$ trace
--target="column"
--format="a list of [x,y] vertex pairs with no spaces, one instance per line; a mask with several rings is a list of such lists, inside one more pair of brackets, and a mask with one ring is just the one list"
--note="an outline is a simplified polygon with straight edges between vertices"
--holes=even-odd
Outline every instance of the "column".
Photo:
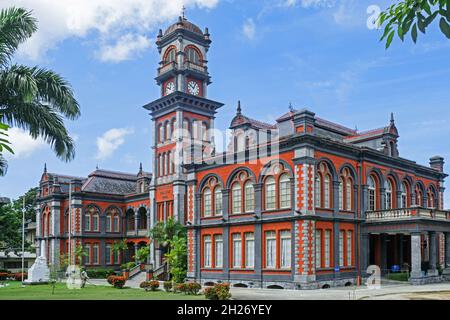
[[380,234],[380,263],[381,273],[382,275],[386,273],[387,267],[387,234]]
[[421,233],[411,233],[411,278],[418,278],[422,277],[421,262],[422,262],[421,251]]
[[444,233],[445,237],[445,268],[443,272],[443,274],[445,277],[450,279],[450,232],[446,232]]
[[134,227],[135,235],[138,236],[138,232],[139,220],[138,210],[135,210],[134,213]]
[[369,265],[369,260],[370,250],[369,239],[370,235],[367,233],[362,233],[361,236],[361,268],[360,270],[362,275],[366,275],[366,271]]
[[398,234],[398,258],[399,258],[398,260],[400,268],[402,268],[404,261],[403,242],[404,238],[403,234]]
[[437,263],[438,246],[437,245],[437,236],[436,232],[431,232],[429,233],[430,243],[430,251],[429,266],[428,275],[433,276],[437,276],[438,272],[436,267]]

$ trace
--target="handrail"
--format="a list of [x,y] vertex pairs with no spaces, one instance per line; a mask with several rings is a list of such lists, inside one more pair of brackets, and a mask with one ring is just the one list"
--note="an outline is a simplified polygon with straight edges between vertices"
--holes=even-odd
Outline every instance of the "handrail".
[[129,278],[130,278],[136,275],[141,272],[139,263],[138,265],[137,265],[134,267],[130,269],[129,274]]
[[416,206],[418,207],[404,208],[370,211],[366,211],[366,221],[381,220],[395,220],[408,219],[413,217],[422,218],[434,219],[441,220],[445,220],[450,219],[450,214],[448,211],[440,210],[433,208],[425,208]]

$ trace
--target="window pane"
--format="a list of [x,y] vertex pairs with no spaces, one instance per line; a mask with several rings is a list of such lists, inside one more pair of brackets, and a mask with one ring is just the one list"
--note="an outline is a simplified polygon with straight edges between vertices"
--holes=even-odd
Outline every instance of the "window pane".
[[246,183],[245,188],[245,212],[253,212],[254,210],[254,189],[252,184],[250,181]]
[[93,248],[93,264],[98,264],[99,262],[99,247],[98,245],[94,245]]
[[331,234],[330,230],[326,230],[325,232],[324,251],[324,266],[325,268],[329,268],[330,266],[330,262],[331,246],[330,248],[331,240]]
[[91,264],[91,248],[90,244],[86,244],[84,248],[84,252],[86,253],[85,260],[86,264]]
[[339,234],[339,266],[344,266],[344,231],[340,231]]
[[315,183],[315,206],[317,207],[321,207],[321,177],[319,174],[316,178]]
[[252,233],[246,233],[245,236],[245,267],[248,268],[253,268],[254,266],[254,252],[255,248],[254,243],[254,234]]
[[286,230],[287,231],[281,231],[280,236],[280,242],[281,240],[280,247],[281,259],[280,264],[281,268],[290,268],[291,266],[291,232]]
[[344,190],[342,178],[339,181],[339,210],[343,210],[344,208]]
[[347,180],[346,189],[346,210],[351,211],[352,209],[352,184],[350,179]]
[[236,214],[237,213],[241,213],[242,198],[241,187],[239,183],[235,183],[233,186],[232,191],[232,213]]
[[109,232],[111,231],[111,216],[108,214],[106,217],[106,231]]
[[204,239],[204,267],[211,267],[211,236],[205,236]]
[[208,188],[207,187],[204,191],[203,198],[204,212],[204,216],[206,217],[210,217],[211,215],[211,190]]
[[265,186],[265,198],[266,210],[272,210],[276,208],[276,193],[275,179],[272,177],[270,177],[266,179]]
[[316,250],[316,268],[321,268],[322,266],[322,258],[321,256],[322,252],[321,247],[322,239],[322,235],[321,230],[316,230],[315,244]]
[[286,174],[285,174],[280,177],[280,207],[283,208],[290,208],[291,206],[291,193],[290,180],[288,175]]
[[354,232],[350,231],[347,231],[347,266],[351,266],[352,264],[352,254],[353,250],[352,233]]
[[85,231],[90,231],[91,229],[90,230],[91,224],[91,216],[90,214],[86,214],[85,217]]
[[241,235],[239,234],[233,234],[232,236],[233,250],[233,268],[241,268],[242,266],[242,248]]
[[218,268],[222,268],[223,266],[223,242],[222,235],[215,235],[215,267]]
[[266,233],[266,268],[275,268],[276,264],[276,235],[275,231],[269,231],[267,232]]
[[114,217],[114,232],[119,232],[120,222],[119,217],[120,216],[116,215]]
[[93,231],[98,231],[99,229],[98,223],[99,217],[96,213],[93,217]]
[[218,187],[219,188],[216,188],[214,192],[215,192],[215,215],[221,215],[223,214],[222,205],[222,189]]
[[326,208],[330,208],[330,198],[331,192],[330,187],[331,189],[330,179],[329,175],[326,175],[324,181],[324,207]]

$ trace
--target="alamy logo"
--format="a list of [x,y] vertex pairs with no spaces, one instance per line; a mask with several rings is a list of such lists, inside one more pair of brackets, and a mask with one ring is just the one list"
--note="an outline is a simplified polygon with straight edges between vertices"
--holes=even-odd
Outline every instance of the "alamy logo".
[[380,27],[378,20],[381,13],[381,9],[379,6],[375,5],[370,5],[367,9],[366,11],[369,16],[366,23],[369,30],[380,29],[381,25]]
[[366,273],[371,275],[367,278],[366,284],[368,289],[381,289],[381,271],[379,266],[375,265],[370,265],[367,269]]

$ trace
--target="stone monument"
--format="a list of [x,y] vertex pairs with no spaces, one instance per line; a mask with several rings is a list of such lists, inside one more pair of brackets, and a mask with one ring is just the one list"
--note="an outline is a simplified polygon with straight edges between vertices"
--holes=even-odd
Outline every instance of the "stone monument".
[[44,244],[44,240],[41,240],[40,251],[40,255],[36,258],[35,262],[28,271],[28,278],[24,282],[24,284],[44,284],[49,282],[50,278],[50,273],[49,269],[47,265],[47,261],[44,254],[45,250]]

